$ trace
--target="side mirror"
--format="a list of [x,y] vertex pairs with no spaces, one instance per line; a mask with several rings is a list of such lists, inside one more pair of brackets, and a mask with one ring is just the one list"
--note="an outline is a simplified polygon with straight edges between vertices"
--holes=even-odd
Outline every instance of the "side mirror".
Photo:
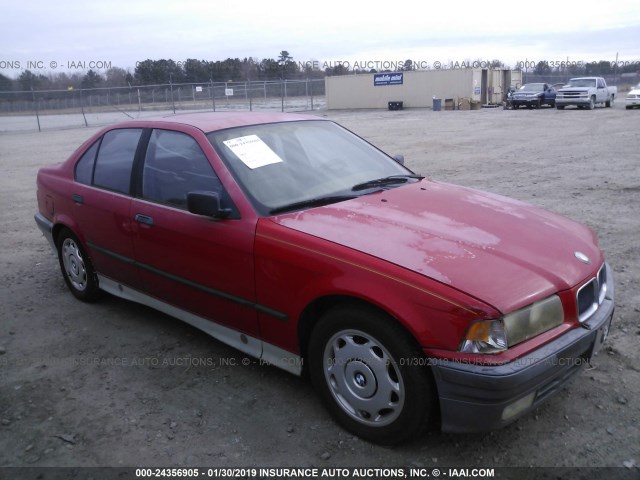
[[401,165],[404,165],[405,159],[404,160],[404,155],[400,154],[393,156],[393,158],[394,160]]
[[221,208],[220,199],[218,192],[204,191],[197,191],[187,193],[187,208],[190,213],[221,219],[227,218],[231,214],[231,210]]

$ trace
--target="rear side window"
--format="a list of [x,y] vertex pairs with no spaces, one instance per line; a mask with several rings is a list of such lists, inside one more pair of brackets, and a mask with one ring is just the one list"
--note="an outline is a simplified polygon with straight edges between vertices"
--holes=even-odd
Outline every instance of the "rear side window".
[[95,164],[93,176],[93,185],[126,194],[130,193],[131,171],[135,155],[142,131],[142,129],[118,129],[107,132],[103,137]]
[[93,172],[97,150],[100,142],[96,141],[85,153],[77,163],[75,169],[75,179],[79,182],[88,185],[92,185]]

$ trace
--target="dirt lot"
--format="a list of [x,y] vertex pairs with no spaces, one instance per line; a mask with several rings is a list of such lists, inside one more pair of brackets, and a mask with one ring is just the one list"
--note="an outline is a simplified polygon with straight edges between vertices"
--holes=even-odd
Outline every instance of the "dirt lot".
[[[564,390],[532,414],[500,431],[484,435],[430,434],[418,442],[395,448],[376,447],[345,432],[332,421],[306,379],[246,360],[245,356],[183,323],[136,304],[109,297],[94,305],[81,304],[67,291],[52,252],[35,225],[35,176],[39,166],[62,161],[96,129],[51,130],[40,133],[0,133],[0,221],[2,228],[0,254],[0,466],[379,466],[388,467],[611,466],[634,472],[640,462],[640,156],[640,111],[625,111],[622,104],[611,109],[516,111],[490,110],[458,112],[428,110],[319,112],[341,123],[391,154],[403,153],[410,168],[434,178],[500,193],[539,205],[586,223],[598,232],[602,247],[616,274],[617,311],[606,349]],[[130,364],[113,364],[123,358]]]

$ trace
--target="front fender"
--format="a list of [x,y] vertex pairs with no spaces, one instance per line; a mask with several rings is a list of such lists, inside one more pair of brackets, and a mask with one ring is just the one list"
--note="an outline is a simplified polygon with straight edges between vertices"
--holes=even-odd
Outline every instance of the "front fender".
[[455,350],[470,321],[480,318],[496,318],[499,312],[482,302],[439,282],[386,261],[308,234],[296,231],[264,219],[258,222],[255,247],[255,270],[257,302],[287,315],[287,322],[261,314],[261,329],[266,341],[286,350],[298,353],[302,350],[298,344],[298,323],[307,306],[320,298],[331,297],[353,298],[374,305],[399,321],[415,338],[419,345]]

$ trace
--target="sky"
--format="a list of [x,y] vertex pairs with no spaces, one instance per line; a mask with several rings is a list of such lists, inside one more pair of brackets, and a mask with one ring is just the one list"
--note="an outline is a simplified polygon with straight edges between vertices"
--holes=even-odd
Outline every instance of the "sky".
[[478,60],[489,61],[497,59],[514,68],[519,62],[608,61],[636,62],[640,68],[640,3],[636,0],[619,0],[612,4],[589,0],[571,1],[510,0],[422,2],[399,0],[378,3],[340,0],[244,0],[240,1],[198,0],[121,0],[93,2],[71,0],[47,1],[5,1],[0,11],[0,73],[14,79],[25,69],[44,74],[85,72],[91,67],[99,73],[110,67],[120,67],[133,72],[137,61],[165,59],[184,61],[190,58],[215,61],[230,58],[276,58],[285,49],[297,63],[316,62],[321,68],[341,63],[353,68],[355,64],[375,67],[376,62],[411,60],[426,67]]

